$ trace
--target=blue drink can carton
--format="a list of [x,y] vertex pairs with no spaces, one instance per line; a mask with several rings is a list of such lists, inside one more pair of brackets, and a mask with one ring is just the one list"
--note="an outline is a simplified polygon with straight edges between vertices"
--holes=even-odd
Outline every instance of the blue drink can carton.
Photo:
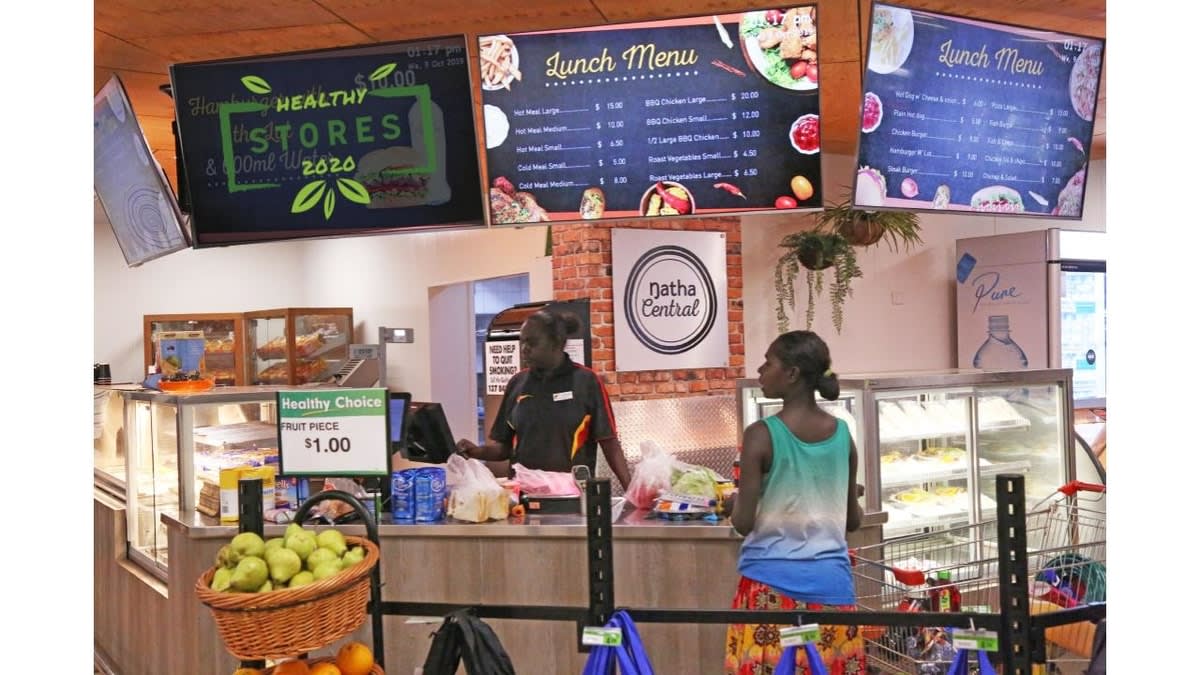
[[416,517],[415,504],[414,479],[416,470],[407,469],[409,470],[396,471],[392,473],[391,492],[392,515],[394,521],[412,521]]
[[446,480],[445,470],[440,468],[424,468],[416,470],[414,481],[415,507],[415,521],[420,522],[433,522],[442,520],[444,516],[445,484]]

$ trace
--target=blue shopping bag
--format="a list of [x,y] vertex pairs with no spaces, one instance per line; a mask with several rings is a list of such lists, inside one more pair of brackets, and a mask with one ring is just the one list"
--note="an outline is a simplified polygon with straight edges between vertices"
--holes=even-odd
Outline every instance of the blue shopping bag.
[[654,671],[649,661],[634,623],[624,610],[616,611],[605,627],[610,628],[620,628],[623,642],[618,646],[593,646],[585,663],[582,675],[609,675],[615,658],[621,675],[654,675]]
[[[796,646],[789,646],[784,648],[774,671],[774,675],[796,675]],[[804,646],[808,660],[811,675],[829,675],[818,650],[814,644],[807,642]]]
[[[969,654],[975,650],[965,649],[959,649],[956,653],[947,675],[969,675]],[[979,657],[979,671],[980,675],[997,675],[987,656],[987,653],[983,651],[978,651]]]

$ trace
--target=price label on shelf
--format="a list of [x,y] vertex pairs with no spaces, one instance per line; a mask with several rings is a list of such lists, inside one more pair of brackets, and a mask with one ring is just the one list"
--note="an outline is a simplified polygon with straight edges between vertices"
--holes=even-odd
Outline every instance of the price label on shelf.
[[782,647],[795,646],[802,646],[806,644],[819,642],[820,638],[820,628],[819,624],[805,624],[798,626],[793,626],[785,627],[780,629],[780,643]]
[[955,649],[961,649],[994,652],[999,651],[999,637],[997,631],[956,629],[952,631],[952,644]]
[[588,626],[583,628],[582,637],[582,643],[587,646],[620,646],[622,643],[622,634],[620,628],[610,627],[596,627]]
[[388,421],[387,390],[380,388],[356,389],[278,391],[277,395],[279,428],[280,475],[359,476],[390,476],[387,428]]

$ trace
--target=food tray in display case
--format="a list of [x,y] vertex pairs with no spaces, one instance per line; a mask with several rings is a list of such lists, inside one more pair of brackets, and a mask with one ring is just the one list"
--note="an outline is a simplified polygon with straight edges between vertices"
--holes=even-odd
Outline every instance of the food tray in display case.
[[[883,530],[885,539],[981,522],[995,517],[994,476],[1009,473],[1026,475],[1028,502],[1036,503],[1076,476],[1071,438],[1070,369],[1044,369],[1017,371],[960,370],[840,376],[841,396],[836,402],[821,402],[824,409],[850,418],[860,457],[860,480],[866,487],[866,511],[888,511],[889,519]],[[778,411],[781,401],[764,398],[756,380],[738,381],[739,428]]]
[[147,315],[143,316],[144,348],[144,359],[146,368],[155,364],[157,337],[162,332],[191,331],[202,331],[205,342],[203,378],[214,380],[217,386],[239,386],[247,384],[243,357],[245,336],[244,313],[198,313],[194,314],[169,314]]
[[349,358],[349,350],[354,328],[352,308],[287,308],[249,312],[245,314],[247,335],[245,359],[249,366],[251,384],[278,385],[296,385],[324,381],[340,370]]

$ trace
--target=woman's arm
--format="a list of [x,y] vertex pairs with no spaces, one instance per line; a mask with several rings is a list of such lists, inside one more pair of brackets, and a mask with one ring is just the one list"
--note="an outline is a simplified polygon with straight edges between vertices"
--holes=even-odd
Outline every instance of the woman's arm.
[[511,455],[511,448],[493,439],[489,439],[481,446],[466,439],[460,439],[456,445],[459,453],[471,458],[487,461],[500,461],[509,459]]
[[630,481],[630,474],[627,462],[622,447],[618,438],[614,436],[598,442],[603,451],[607,463],[620,483],[623,489],[627,489]]
[[857,472],[858,462],[857,450],[853,439],[850,439],[849,470],[847,501],[846,532],[852,532],[857,531],[861,525],[863,514],[858,498]]
[[764,477],[771,458],[771,444],[770,433],[765,423],[761,420],[754,423],[747,428],[744,435],[740,463],[740,474],[737,497],[734,501],[732,514],[730,518],[735,531],[744,536],[749,534],[754,528],[758,504],[761,496]]

